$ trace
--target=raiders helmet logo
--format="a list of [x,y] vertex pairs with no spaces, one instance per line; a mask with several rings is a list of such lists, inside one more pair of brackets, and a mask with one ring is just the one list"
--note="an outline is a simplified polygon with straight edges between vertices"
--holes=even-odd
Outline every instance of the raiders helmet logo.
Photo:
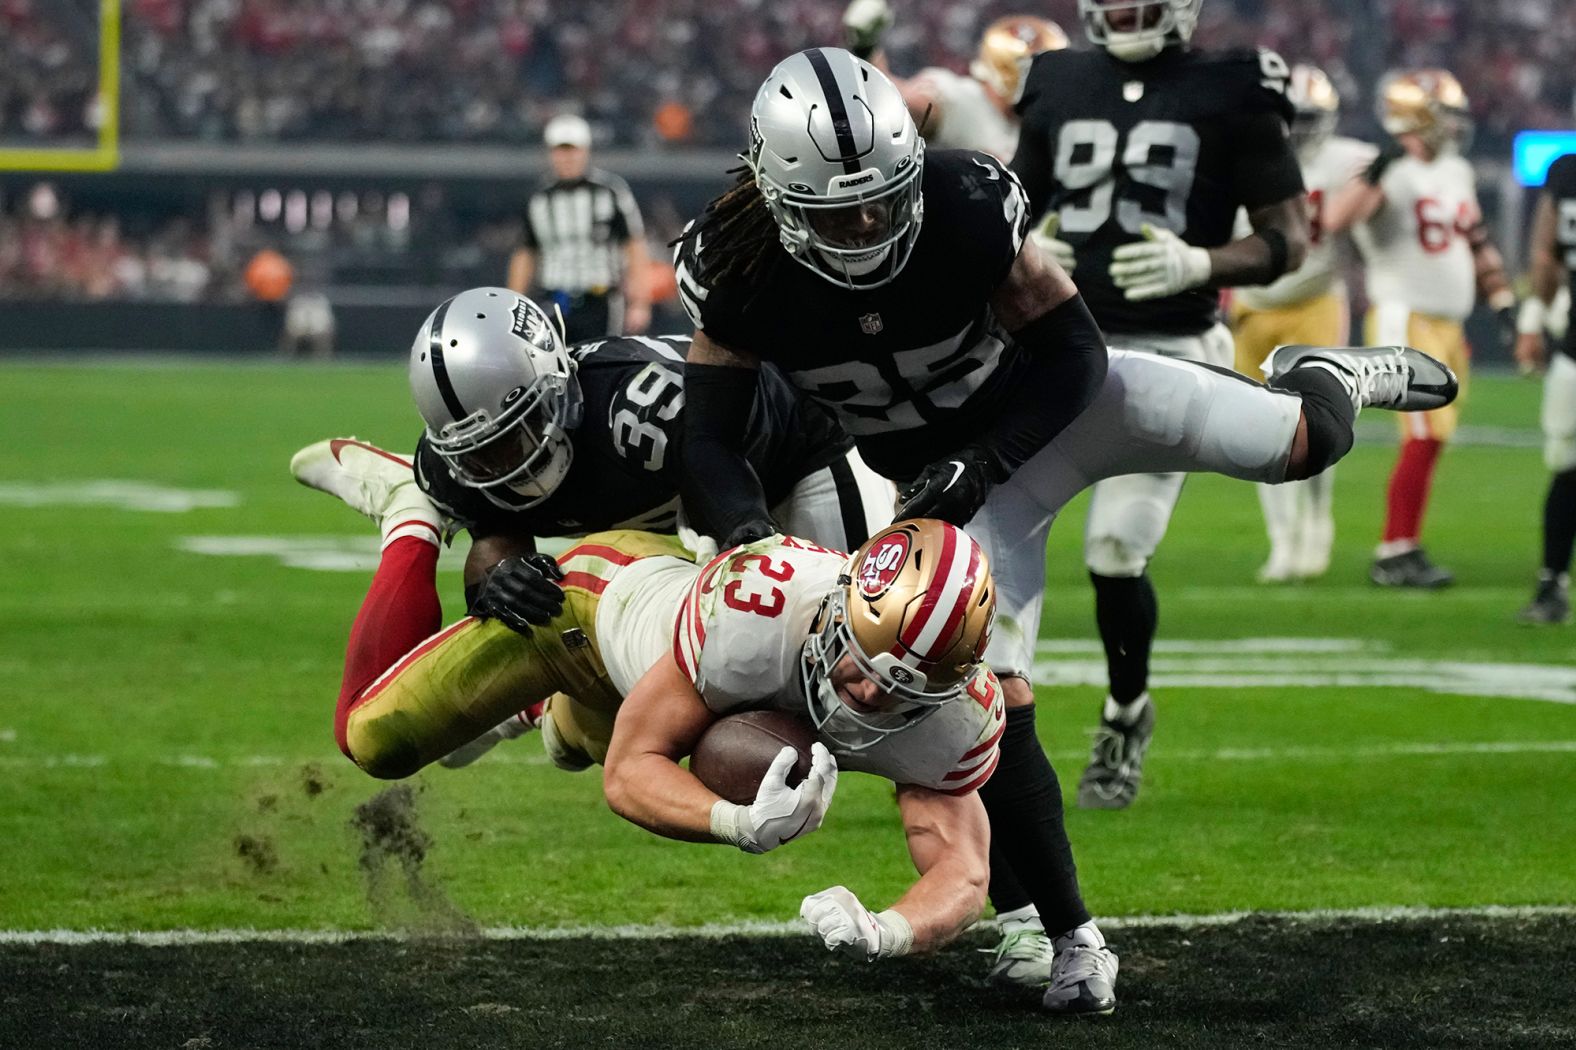
[[873,312],[860,316],[859,323],[861,330],[864,334],[871,335],[879,334],[884,328],[883,321],[879,313]]
[[909,535],[905,532],[897,531],[892,533],[868,550],[858,572],[857,586],[860,594],[867,599],[873,600],[886,592],[896,580],[906,561],[910,546]]
[[542,314],[526,300],[518,299],[513,309],[513,317],[511,327],[512,332],[519,337],[533,343],[539,342],[538,335],[544,326]]

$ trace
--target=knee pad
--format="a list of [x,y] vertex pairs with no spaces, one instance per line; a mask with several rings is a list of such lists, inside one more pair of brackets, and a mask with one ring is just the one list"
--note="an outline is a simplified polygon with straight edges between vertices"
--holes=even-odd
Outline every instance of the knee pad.
[[1148,544],[1141,548],[1132,544],[1127,538],[1114,535],[1091,535],[1085,542],[1085,563],[1088,570],[1096,575],[1117,578],[1134,578],[1142,575],[1154,547]]

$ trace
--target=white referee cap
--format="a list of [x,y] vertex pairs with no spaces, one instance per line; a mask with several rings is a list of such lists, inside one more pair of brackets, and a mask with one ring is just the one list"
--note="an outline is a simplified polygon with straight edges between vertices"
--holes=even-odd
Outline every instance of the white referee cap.
[[544,133],[544,142],[549,147],[569,146],[588,149],[591,145],[592,138],[590,125],[582,118],[573,114],[560,114],[547,123]]

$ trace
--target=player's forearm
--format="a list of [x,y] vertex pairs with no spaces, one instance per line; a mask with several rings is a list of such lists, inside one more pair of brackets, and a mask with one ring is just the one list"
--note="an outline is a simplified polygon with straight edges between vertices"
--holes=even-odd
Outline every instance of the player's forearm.
[[625,269],[623,283],[623,293],[628,307],[648,308],[651,300],[648,273],[649,259],[644,239],[634,238],[625,244]]
[[978,794],[951,796],[911,786],[899,788],[899,806],[904,819],[908,849],[921,876],[893,906],[913,927],[913,952],[929,951],[945,945],[973,923],[984,909],[989,881],[989,823]]
[[649,752],[623,756],[610,751],[604,777],[604,795],[611,809],[625,819],[662,837],[695,842],[717,842],[711,831],[711,814],[718,797],[707,789],[692,774],[664,755]]
[[692,528],[725,541],[741,524],[770,518],[762,484],[745,454],[747,431],[759,374],[753,369],[690,362],[686,367],[686,404],[680,494]]
[[1491,241],[1486,227],[1481,222],[1466,233],[1472,248],[1478,295],[1494,309],[1503,309],[1513,305],[1515,300],[1508,276],[1505,271],[1502,255]]
[[1378,186],[1359,179],[1354,181],[1327,203],[1322,216],[1322,227],[1326,235],[1331,236],[1344,232],[1353,226],[1370,218],[1378,211],[1385,201],[1384,191]]
[[1250,215],[1254,233],[1209,251],[1211,265],[1209,285],[1217,287],[1236,287],[1268,284],[1301,266],[1306,257],[1309,237],[1308,222],[1302,198],[1298,197],[1252,211]]

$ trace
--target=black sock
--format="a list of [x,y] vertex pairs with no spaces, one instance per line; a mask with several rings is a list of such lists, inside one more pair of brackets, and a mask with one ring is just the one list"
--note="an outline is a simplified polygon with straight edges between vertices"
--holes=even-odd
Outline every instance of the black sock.
[[1554,474],[1549,487],[1544,507],[1543,524],[1544,554],[1543,565],[1545,571],[1557,575],[1569,571],[1576,542],[1576,469]]
[[1135,578],[1106,577],[1090,572],[1090,578],[1094,587],[1096,620],[1106,653],[1111,696],[1120,704],[1127,704],[1138,698],[1147,688],[1150,654],[1158,622],[1158,604],[1156,595],[1147,573]]
[[1356,416],[1350,396],[1340,381],[1323,367],[1304,366],[1292,369],[1271,383],[1271,388],[1301,395],[1303,415],[1307,425],[1308,464],[1300,476],[1310,477],[1323,471],[1346,455],[1353,446],[1353,426]]
[[[989,815],[992,839],[992,901],[998,911],[1013,910],[1032,900],[1048,934],[1055,937],[1090,920],[1079,890],[1076,867],[1064,825],[1060,784],[1035,734],[1033,705],[1007,709],[999,766],[979,793]],[[1005,896],[997,897],[998,885]]]

